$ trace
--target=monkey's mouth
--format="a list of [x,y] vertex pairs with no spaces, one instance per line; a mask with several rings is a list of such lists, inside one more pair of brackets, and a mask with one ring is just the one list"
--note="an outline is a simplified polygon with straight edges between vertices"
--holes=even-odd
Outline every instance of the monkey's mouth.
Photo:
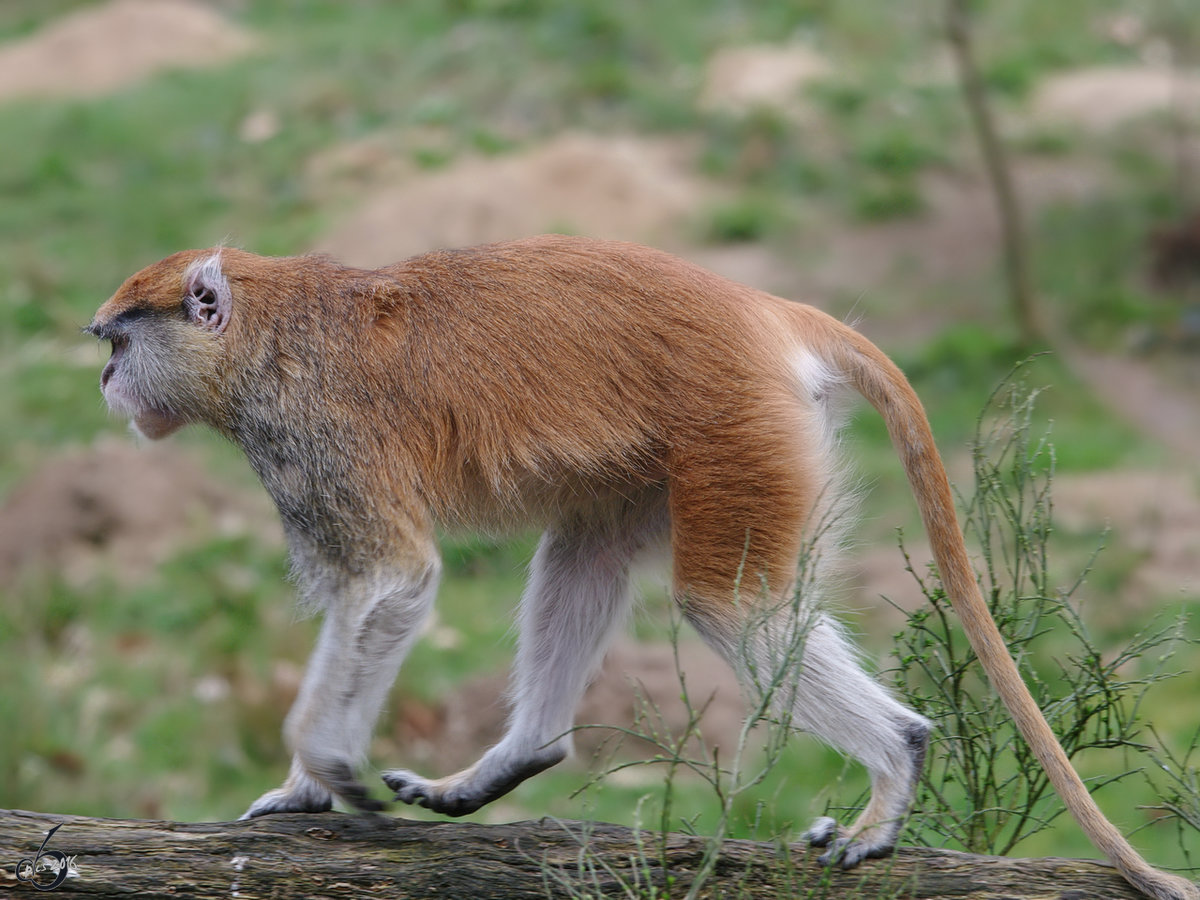
[[101,374],[100,381],[101,390],[110,408],[115,412],[129,416],[138,432],[148,439],[155,440],[165,437],[177,430],[186,423],[183,419],[167,410],[158,408],[128,389],[127,378],[113,380],[123,362],[130,339],[120,336],[115,336],[111,339],[112,353]]

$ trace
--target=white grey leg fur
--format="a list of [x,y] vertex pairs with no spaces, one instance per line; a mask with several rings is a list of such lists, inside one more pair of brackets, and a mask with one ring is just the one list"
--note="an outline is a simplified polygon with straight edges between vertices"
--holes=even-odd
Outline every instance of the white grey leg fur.
[[[810,732],[865,765],[871,777],[872,795],[867,807],[853,825],[842,829],[829,817],[820,817],[803,836],[814,846],[828,847],[819,862],[851,868],[864,859],[887,855],[892,849],[900,829],[909,812],[923,766],[931,723],[894,699],[891,694],[866,673],[840,625],[818,610],[826,566],[833,565],[843,535],[852,523],[853,494],[845,490],[846,473],[838,459],[836,435],[845,419],[840,376],[808,352],[799,352],[792,361],[801,395],[818,411],[810,439],[818,457],[823,459],[827,488],[812,519],[819,527],[808,554],[799,613],[787,602],[777,614],[784,622],[765,627],[767,647],[781,643],[769,634],[798,626],[807,630],[794,679],[776,699],[787,704],[792,726]],[[757,651],[760,666],[778,665],[779,654]]]
[[822,615],[806,640],[793,709],[793,723],[863,763],[871,777],[873,796],[858,820],[836,838],[820,828],[809,830],[808,839],[816,846],[830,846],[820,859],[823,864],[839,863],[848,869],[865,859],[889,854],[909,809],[921,773],[930,726],[929,722],[897,701],[861,668],[851,647],[836,624]]
[[566,758],[571,749],[570,731],[578,703],[601,663],[613,632],[623,622],[631,605],[628,564],[642,542],[642,530],[631,517],[620,523],[574,523],[553,528],[543,536],[531,566],[531,574],[519,615],[519,641],[512,686],[512,711],[505,737],[469,769],[439,780],[429,780],[404,769],[384,772],[383,779],[400,801],[418,804],[448,815],[465,815],[513,789],[518,783]]
[[242,819],[278,812],[329,810],[334,795],[356,808],[367,810],[383,808],[354,776],[365,755],[373,726],[402,661],[417,638],[431,608],[437,589],[439,569],[433,564],[422,577],[377,577],[329,589],[323,626],[297,698],[287,718],[284,733],[294,753],[289,775],[283,786],[265,794],[253,803]]
[[[839,830],[832,818],[819,818],[803,837],[815,846],[830,847],[819,859],[824,864],[838,863],[849,868],[868,858],[889,854],[910,807],[922,767],[930,725],[924,718],[903,706],[861,668],[854,651],[837,624],[822,613],[814,613],[808,621],[784,609],[767,623],[754,623],[751,635],[739,636],[721,632],[710,621],[698,619],[694,623],[711,645],[727,657],[750,691],[757,693],[775,680],[773,703],[790,726],[813,734],[865,765],[872,779],[872,797],[865,811],[851,827]],[[790,636],[798,626],[805,631],[801,641],[793,642]],[[788,644],[801,650],[786,662]],[[774,677],[782,665],[789,667],[783,677]],[[752,656],[755,662],[749,666],[742,655]]]

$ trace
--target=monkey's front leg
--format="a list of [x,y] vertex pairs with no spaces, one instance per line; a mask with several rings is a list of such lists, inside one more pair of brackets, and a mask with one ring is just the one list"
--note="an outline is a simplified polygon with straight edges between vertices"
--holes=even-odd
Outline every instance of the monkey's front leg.
[[569,752],[574,711],[590,679],[601,663],[609,638],[629,607],[628,559],[637,543],[629,539],[620,540],[601,531],[598,526],[581,525],[578,529],[552,529],[543,538],[531,566],[531,578],[520,612],[520,637],[514,674],[513,709],[506,736],[469,769],[439,780],[428,779],[407,770],[388,770],[381,776],[398,800],[454,816],[469,814],[505,794],[526,779],[562,760]]
[[284,734],[294,754],[288,778],[280,788],[267,792],[250,806],[243,819],[279,812],[314,812],[330,810],[334,796],[363,811],[384,808],[356,778],[355,770],[364,757],[375,721],[398,670],[427,617],[436,593],[438,565],[434,563],[420,576],[379,576],[342,587],[327,607],[324,623],[297,699],[287,718]]

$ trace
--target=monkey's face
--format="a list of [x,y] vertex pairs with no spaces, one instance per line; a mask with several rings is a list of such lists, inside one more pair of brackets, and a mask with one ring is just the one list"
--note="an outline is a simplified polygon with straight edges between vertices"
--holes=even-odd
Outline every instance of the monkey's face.
[[221,353],[221,340],[232,315],[232,298],[229,284],[221,270],[219,251],[192,251],[175,255],[134,275],[98,311],[86,331],[112,344],[112,354],[101,374],[100,387],[111,410],[130,417],[138,432],[151,439],[164,438],[188,422],[211,421],[218,401],[216,372]]

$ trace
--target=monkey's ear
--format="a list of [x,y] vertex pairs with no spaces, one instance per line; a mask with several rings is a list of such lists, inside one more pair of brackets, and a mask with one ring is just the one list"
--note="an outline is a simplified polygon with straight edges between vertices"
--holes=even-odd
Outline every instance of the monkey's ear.
[[219,252],[214,254],[189,268],[185,281],[184,312],[193,324],[220,335],[226,328],[232,315],[232,294],[228,280],[222,271]]

